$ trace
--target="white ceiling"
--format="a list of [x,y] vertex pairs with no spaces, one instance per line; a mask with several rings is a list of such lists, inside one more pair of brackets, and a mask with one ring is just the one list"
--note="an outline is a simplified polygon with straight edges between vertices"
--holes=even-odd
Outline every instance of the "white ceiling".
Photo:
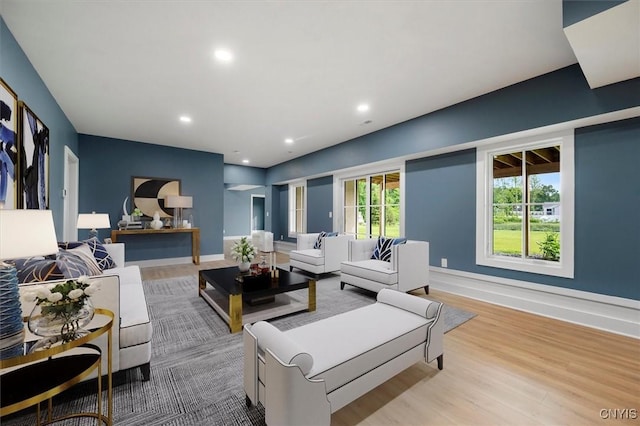
[[[77,132],[225,154],[225,163],[240,164],[246,158],[251,166],[268,167],[577,62],[562,29],[562,0],[372,1],[142,1],[2,0],[2,17]],[[213,60],[213,50],[221,47],[232,50],[235,60],[225,65]],[[371,105],[368,113],[357,113],[356,106],[363,101]],[[178,121],[180,114],[190,115],[193,120],[188,126]],[[294,138],[293,145],[284,144],[284,138]]]

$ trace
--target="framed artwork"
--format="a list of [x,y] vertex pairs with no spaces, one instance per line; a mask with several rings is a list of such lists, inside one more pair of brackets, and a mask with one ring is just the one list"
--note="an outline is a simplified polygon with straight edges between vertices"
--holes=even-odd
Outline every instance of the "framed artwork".
[[160,218],[172,218],[174,214],[174,209],[165,207],[165,196],[170,195],[180,195],[180,180],[168,178],[138,177],[132,177],[132,192],[133,208],[139,208],[145,217],[152,217],[156,211],[160,214]]
[[19,140],[18,135],[18,99],[17,95],[1,77],[0,79],[0,208],[14,209],[19,207],[18,186],[17,187],[18,177]]
[[21,120],[19,126],[21,138],[19,169],[19,178],[18,187],[21,194],[21,207],[28,209],[48,209],[49,205],[49,130],[43,123],[24,102],[19,101],[20,116]]

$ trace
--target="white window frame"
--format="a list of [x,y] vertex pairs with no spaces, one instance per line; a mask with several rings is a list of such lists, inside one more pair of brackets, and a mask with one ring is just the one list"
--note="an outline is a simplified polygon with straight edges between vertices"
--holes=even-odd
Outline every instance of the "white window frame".
[[[570,278],[574,278],[574,133],[574,129],[562,132],[512,140],[479,147],[477,149],[476,176],[476,263],[480,265],[540,274]],[[560,164],[560,192],[561,196],[560,223],[560,261],[551,261],[539,259],[525,259],[493,254],[493,159],[494,155],[512,151],[527,150],[556,145],[561,147]]]
[[[334,230],[338,230],[342,233],[346,232],[344,228],[344,181],[384,174],[392,172],[399,171],[400,175],[400,203],[399,222],[400,220],[399,232],[400,236],[405,236],[405,162],[396,160],[394,161],[382,163],[375,166],[356,167],[352,169],[344,170],[338,173],[334,174],[334,179],[333,226]],[[367,195],[367,205],[369,205],[369,192]]]
[[307,191],[306,181],[301,181],[293,182],[288,185],[288,207],[289,211],[288,220],[288,236],[291,238],[296,238],[298,234],[297,230],[296,199],[297,192],[296,189],[300,187],[304,188],[303,202],[302,227],[302,233],[306,232],[307,201]]

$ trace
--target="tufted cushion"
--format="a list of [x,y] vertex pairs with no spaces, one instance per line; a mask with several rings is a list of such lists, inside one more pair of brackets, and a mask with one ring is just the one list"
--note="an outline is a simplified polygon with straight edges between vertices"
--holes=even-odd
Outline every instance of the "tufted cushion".
[[45,259],[41,257],[34,257],[30,258],[16,259],[15,262],[19,283],[25,283],[64,279],[65,277],[59,268],[55,260],[49,259]]
[[59,242],[58,244],[59,248],[66,249],[72,249],[84,244],[88,246],[92,254],[101,270],[110,269],[115,267],[116,265],[114,261],[109,254],[104,246],[95,238],[92,238],[84,241],[66,242]]
[[404,244],[408,240],[405,238],[388,238],[381,236],[379,236],[371,258],[371,259],[375,259],[390,262],[391,258],[391,249],[392,245]]

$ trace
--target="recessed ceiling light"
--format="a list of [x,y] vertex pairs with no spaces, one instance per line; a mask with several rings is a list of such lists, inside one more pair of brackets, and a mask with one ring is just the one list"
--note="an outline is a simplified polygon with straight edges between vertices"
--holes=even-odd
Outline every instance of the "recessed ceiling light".
[[249,163],[249,160],[248,159],[244,159],[243,158],[242,163],[247,164]]
[[361,104],[357,106],[357,111],[361,112],[365,112],[369,110],[369,108],[370,108],[368,104]]
[[285,138],[285,143],[290,144],[291,144],[295,141],[291,138],[287,138],[286,140]]
[[191,117],[183,115],[179,117],[179,120],[184,123],[190,123],[192,121]]
[[231,62],[233,59],[233,55],[230,51],[222,49],[219,49],[215,50],[214,55],[216,59],[222,62]]

